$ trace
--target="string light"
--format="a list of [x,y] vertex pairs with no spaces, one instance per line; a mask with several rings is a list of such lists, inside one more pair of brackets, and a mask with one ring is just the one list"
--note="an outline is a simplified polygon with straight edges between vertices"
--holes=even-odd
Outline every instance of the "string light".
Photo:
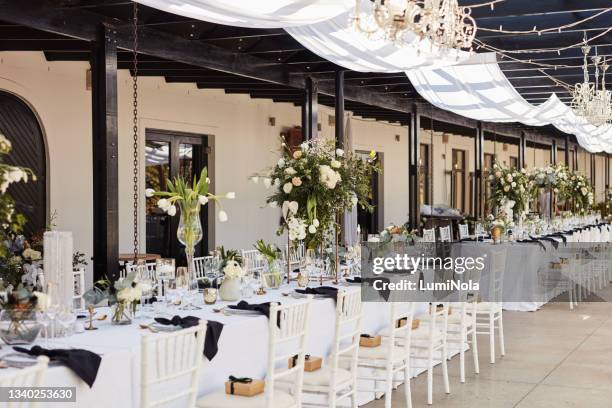
[[540,36],[542,32],[543,33],[556,31],[560,33],[565,29],[572,28],[586,22],[596,18],[608,12],[612,11],[612,7],[603,10],[593,15],[580,20],[575,21],[571,23],[555,27],[552,27],[538,30],[536,25],[530,30],[503,30],[502,25],[499,26],[499,29],[482,27],[479,27],[479,31],[483,31],[500,33],[507,34],[532,34],[536,31]]

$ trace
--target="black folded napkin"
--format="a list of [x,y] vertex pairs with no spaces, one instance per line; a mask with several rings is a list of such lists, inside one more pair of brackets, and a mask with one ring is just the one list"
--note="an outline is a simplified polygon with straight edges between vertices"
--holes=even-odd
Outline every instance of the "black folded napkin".
[[537,238],[538,240],[542,240],[546,241],[551,242],[552,245],[556,250],[558,247],[559,242],[553,238],[546,236]]
[[[346,281],[350,283],[368,283],[372,285],[376,281],[386,282],[387,284],[391,281],[387,278],[382,277],[370,278],[366,278],[358,277],[358,276],[351,279],[352,278],[347,278]],[[385,290],[378,290],[378,291],[383,298],[387,301],[388,301],[390,293],[390,292],[389,288]]]
[[[204,343],[204,356],[210,361],[215,357],[218,351],[218,342],[224,326],[222,323],[216,321],[208,320]],[[153,319],[158,323],[165,325],[170,325],[179,326],[184,329],[198,325],[200,318],[193,316],[188,316],[182,317],[175,315],[172,319],[160,318]]]
[[[227,307],[235,310],[247,310],[256,311],[264,315],[269,319],[270,315],[270,302],[266,302],[258,304],[250,304],[245,301],[241,301],[236,305],[231,305]],[[277,319],[277,325],[280,329],[280,312]]]
[[475,242],[478,240],[475,238],[471,238],[467,237],[469,238],[463,238],[458,241],[460,242]]
[[332,298],[335,300],[337,299],[338,289],[333,287],[325,286],[318,287],[313,288],[309,287],[302,289],[296,289],[295,292],[303,294],[321,295],[322,296]]
[[541,242],[535,239],[522,239],[517,241],[517,242],[522,243],[529,243],[538,244],[545,252],[546,250],[546,249],[545,245]]
[[39,346],[33,346],[30,350],[22,347],[13,347],[14,351],[25,353],[34,356],[38,356],[43,355],[49,357],[50,361],[58,362],[70,369],[87,384],[91,388],[95,382],[101,361],[101,357],[97,354],[87,350],[81,349],[46,349]]
[[549,234],[549,237],[556,237],[561,238],[564,243],[567,243],[567,238],[564,234],[560,233],[556,233],[552,234]]

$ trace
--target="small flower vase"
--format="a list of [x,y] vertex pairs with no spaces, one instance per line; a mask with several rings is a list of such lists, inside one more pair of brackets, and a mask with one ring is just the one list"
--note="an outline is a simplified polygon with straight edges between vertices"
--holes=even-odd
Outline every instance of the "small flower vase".
[[7,308],[0,312],[0,338],[6,345],[21,345],[30,344],[34,342],[40,333],[42,326],[36,319],[36,314],[32,308],[22,309]]
[[224,301],[235,301],[240,299],[242,292],[242,278],[235,278],[229,279],[225,278],[219,289],[219,294],[220,298]]
[[280,264],[276,259],[268,264],[267,271],[262,274],[263,279],[265,287],[271,289],[278,289],[282,282],[282,277]]
[[134,310],[135,304],[131,304],[128,302],[117,302],[113,307],[111,322],[111,324],[116,325],[127,325],[131,324],[134,316]]
[[198,285],[193,266],[193,261],[195,246],[202,240],[203,232],[200,217],[200,205],[198,204],[191,206],[181,202],[180,209],[181,213],[177,233],[177,238],[181,244],[185,245],[185,249],[189,279],[190,289],[192,285]]
[[305,269],[300,269],[300,270],[297,277],[297,283],[299,287],[304,287],[308,286],[309,280],[309,275],[307,270]]
[[494,243],[499,243],[501,239],[501,228],[499,227],[493,227],[491,230],[491,237]]

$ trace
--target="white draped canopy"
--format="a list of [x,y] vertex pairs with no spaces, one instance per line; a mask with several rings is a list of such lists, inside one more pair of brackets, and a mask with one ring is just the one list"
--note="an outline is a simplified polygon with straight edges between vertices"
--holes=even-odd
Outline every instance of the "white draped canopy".
[[354,7],[354,0],[217,0],[135,0],[136,2],[170,13],[213,23],[243,27],[260,28],[282,28],[316,23],[346,12]]
[[497,63],[495,53],[483,53],[475,56],[464,64],[430,69],[424,68],[407,71],[406,74],[419,94],[429,102],[442,109],[477,120],[493,122],[518,122],[533,126],[552,125],[564,132],[574,134],[581,145],[590,152],[612,152],[612,125],[592,126],[584,118],[576,116],[571,109],[554,94],[543,104],[536,106],[529,103],[517,92],[505,76]]
[[[454,50],[442,52],[425,40],[407,35],[404,39],[407,44],[401,46],[388,41],[367,37],[353,28],[350,23],[355,0],[259,0],[255,1],[235,0],[135,0],[139,3],[178,15],[225,25],[261,28],[283,28],[307,49],[338,65],[351,70],[363,72],[405,72],[416,89],[426,100],[438,107],[472,119],[493,122],[518,122],[533,126],[553,125],[563,132],[574,134],[582,146],[590,152],[612,152],[612,125],[592,126],[584,118],[576,116],[571,109],[554,95],[541,105],[535,106],[526,101],[514,88],[499,68],[494,53],[487,53],[470,56],[467,52]],[[361,0],[363,12],[371,11],[371,0]]]

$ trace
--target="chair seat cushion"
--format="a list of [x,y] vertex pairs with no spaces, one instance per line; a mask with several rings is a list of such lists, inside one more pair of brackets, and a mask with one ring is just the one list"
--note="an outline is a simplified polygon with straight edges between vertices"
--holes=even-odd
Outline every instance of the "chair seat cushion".
[[[331,378],[332,373],[330,366],[323,366],[321,369],[310,372],[304,372],[303,382],[304,386],[325,386],[329,385]],[[351,372],[345,369],[338,368],[336,374],[336,384],[340,384],[351,381]]]
[[[250,397],[226,394],[224,390],[204,396],[196,401],[196,407],[201,408],[266,408],[266,400],[265,393]],[[289,393],[279,390],[275,386],[272,408],[289,408],[295,406],[296,402],[294,398]]]
[[[376,347],[360,347],[359,349],[358,356],[360,360],[386,360],[389,356],[389,345],[387,340],[383,340],[380,346]],[[395,361],[396,360],[400,359],[405,352],[405,348],[401,346],[396,345],[393,352]]]

